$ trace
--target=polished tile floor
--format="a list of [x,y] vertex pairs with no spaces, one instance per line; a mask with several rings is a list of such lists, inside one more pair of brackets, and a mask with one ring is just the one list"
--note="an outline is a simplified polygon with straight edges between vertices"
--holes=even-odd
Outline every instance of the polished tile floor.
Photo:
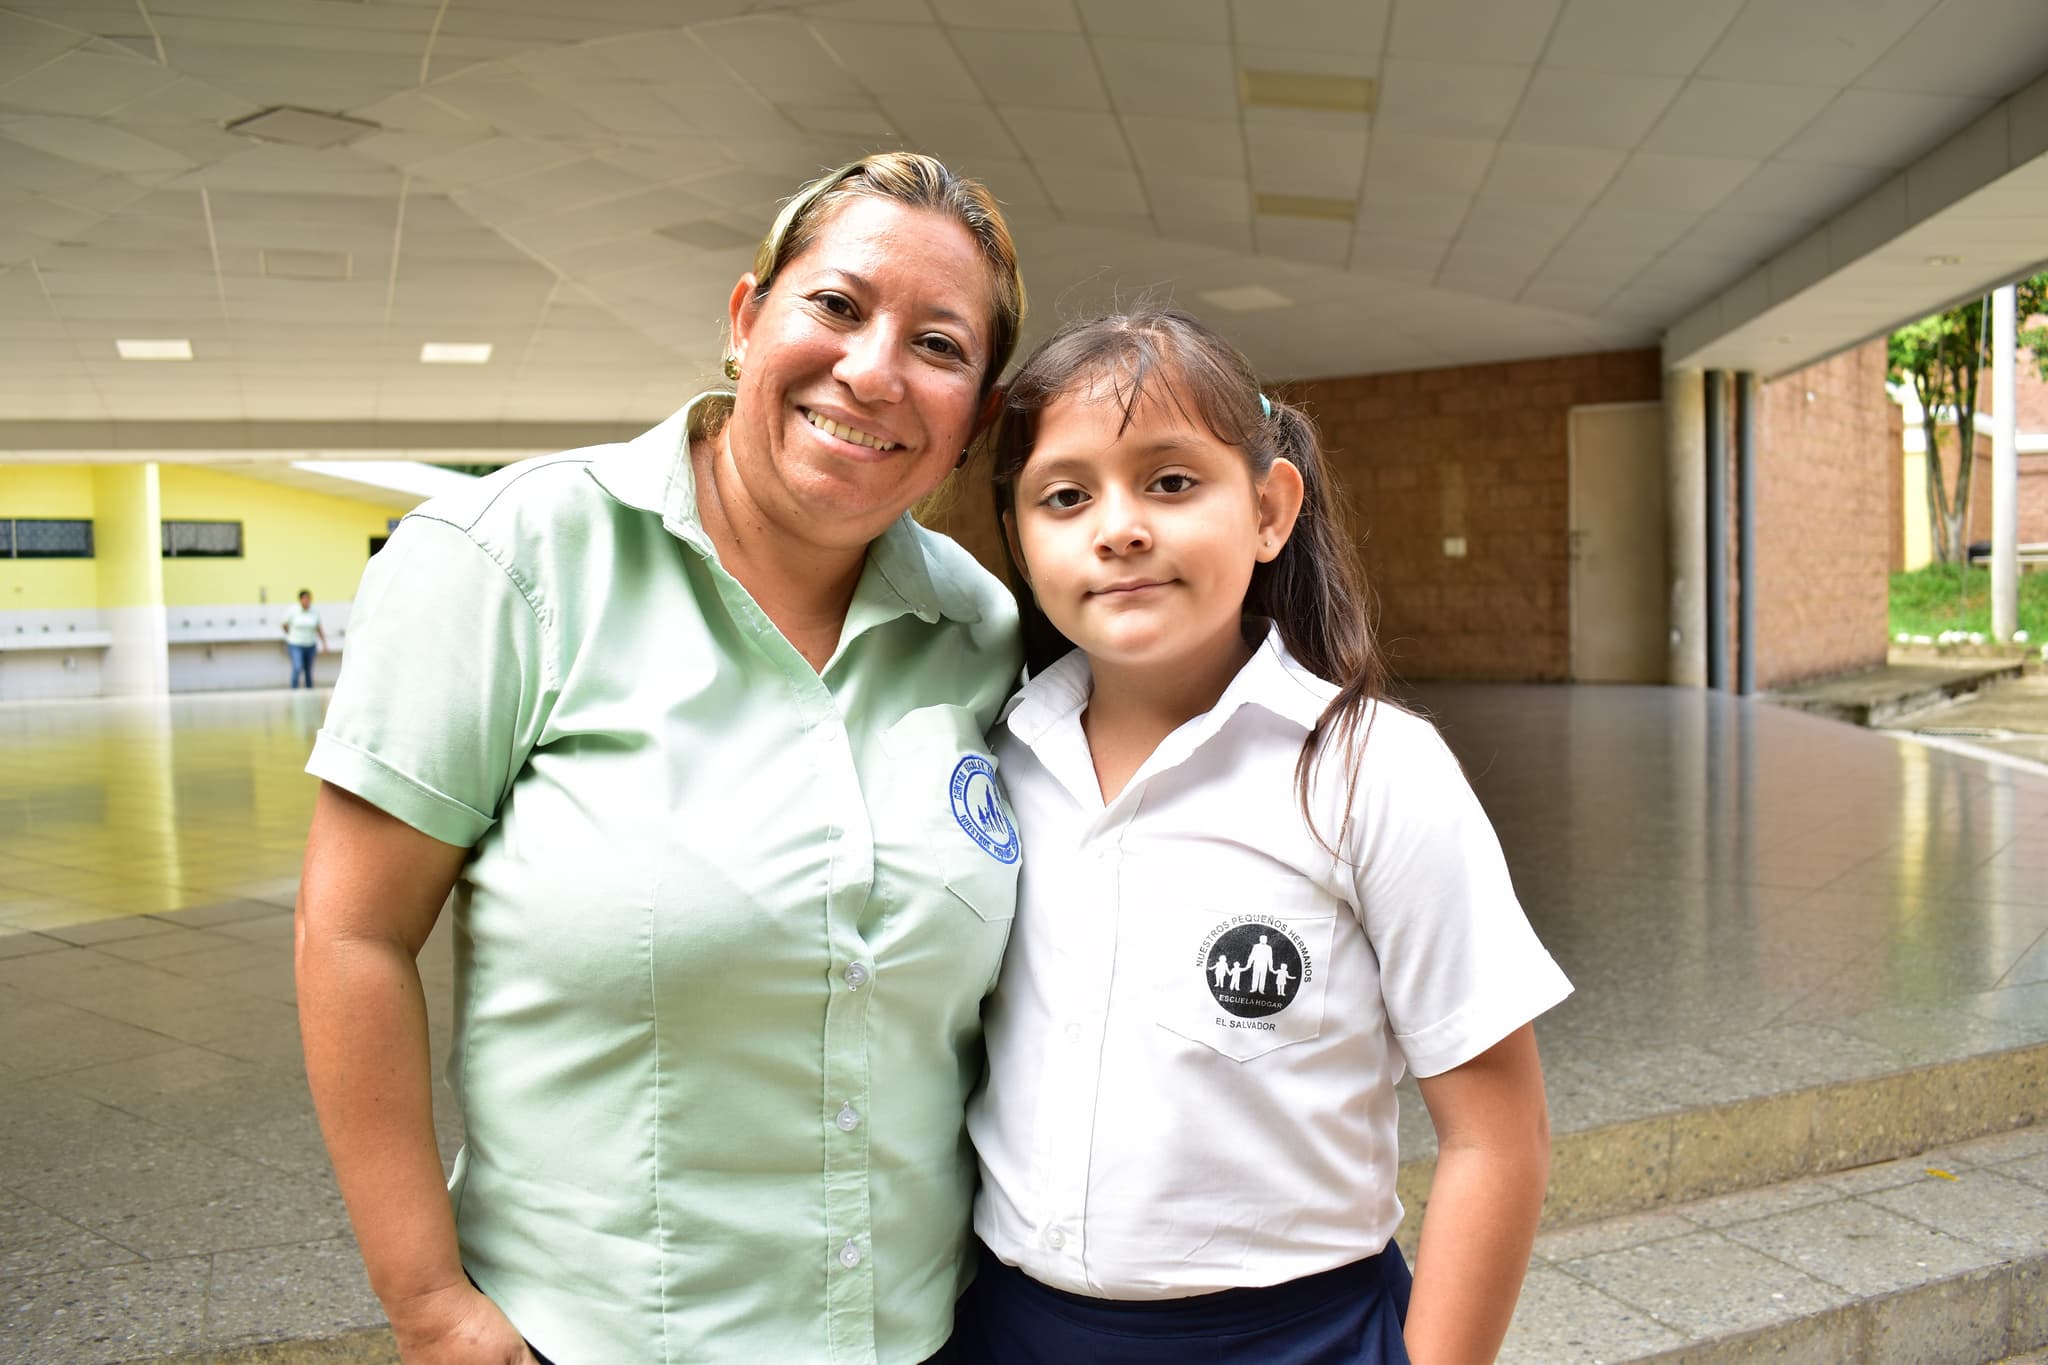
[[[115,1362],[341,1332],[378,1323],[302,1088],[290,971],[291,899],[313,783],[301,773],[326,694],[258,694],[0,706],[0,1362]],[[1563,1132],[2048,1042],[2048,776],[1723,696],[1650,688],[1459,686],[1423,690],[1499,828],[1530,916],[1579,989],[1540,1024],[1556,1127]],[[448,968],[443,934],[424,959],[437,1028],[446,1026]],[[1403,1146],[1428,1151],[1427,1118],[1408,1105]],[[451,1152],[460,1124],[446,1114],[442,1140]]]

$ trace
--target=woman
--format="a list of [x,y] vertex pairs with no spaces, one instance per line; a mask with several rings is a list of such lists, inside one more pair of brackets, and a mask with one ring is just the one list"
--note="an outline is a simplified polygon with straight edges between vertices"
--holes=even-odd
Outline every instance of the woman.
[[297,608],[286,615],[281,627],[291,660],[292,671],[290,687],[296,689],[303,675],[305,688],[312,689],[314,660],[317,653],[328,648],[320,616],[312,607],[312,595],[309,589],[302,589],[297,595]]
[[[309,1082],[369,1271],[407,1362],[920,1361],[941,1349],[968,1266],[966,1229],[973,1174],[961,1113],[981,1063],[979,1005],[996,972],[1012,912],[1017,849],[981,738],[1019,669],[1014,604],[966,554],[905,515],[952,471],[987,414],[1023,312],[1013,245],[988,192],[923,156],[870,156],[811,184],[784,210],[730,298],[732,394],[707,394],[635,441],[523,463],[415,511],[367,571],[352,622],[349,662],[308,769],[322,779],[300,894],[298,980]],[[457,1015],[449,1075],[465,1110],[467,1144],[445,1192],[431,1127],[424,1001],[414,958],[453,889]]]

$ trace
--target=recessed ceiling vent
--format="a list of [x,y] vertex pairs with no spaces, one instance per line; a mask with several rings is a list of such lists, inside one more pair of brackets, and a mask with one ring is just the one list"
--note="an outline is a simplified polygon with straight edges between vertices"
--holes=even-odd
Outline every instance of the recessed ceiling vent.
[[374,122],[282,104],[225,124],[226,129],[262,141],[311,148],[324,148],[342,145],[381,128]]
[[1254,211],[1262,215],[1302,218],[1327,221],[1350,222],[1356,219],[1357,205],[1353,200],[1333,197],[1270,193],[1261,192],[1254,195]]
[[1250,108],[1299,109],[1338,113],[1370,115],[1376,111],[1379,83],[1372,78],[1289,71],[1241,69],[1239,75],[1241,104]]
[[345,281],[351,278],[352,262],[350,254],[341,252],[263,249],[261,253],[262,274],[272,278],[318,281]]

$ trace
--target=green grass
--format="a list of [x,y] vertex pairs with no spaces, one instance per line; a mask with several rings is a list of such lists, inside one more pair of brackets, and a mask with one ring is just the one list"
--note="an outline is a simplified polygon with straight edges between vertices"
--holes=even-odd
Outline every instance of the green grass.
[[[1934,565],[1890,575],[1890,629],[1894,636],[1900,633],[1936,636],[1947,629],[1990,634],[1990,572],[1988,568],[1961,569],[1954,566]],[[2048,641],[2048,570],[2037,569],[2020,574],[2019,585],[2018,624],[2036,642]]]

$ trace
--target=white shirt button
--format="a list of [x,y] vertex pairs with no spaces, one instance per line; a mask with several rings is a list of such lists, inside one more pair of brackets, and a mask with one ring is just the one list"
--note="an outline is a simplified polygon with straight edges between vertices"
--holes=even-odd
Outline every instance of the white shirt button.
[[849,1239],[844,1244],[838,1253],[837,1259],[843,1267],[851,1269],[857,1266],[861,1259],[861,1251],[854,1241]]
[[865,985],[870,978],[870,970],[861,962],[852,962],[844,969],[844,979],[849,990],[857,991]]
[[851,1133],[858,1127],[861,1121],[861,1116],[848,1101],[842,1107],[835,1119],[836,1125],[844,1132]]
[[1062,1229],[1055,1227],[1046,1232],[1046,1243],[1052,1249],[1057,1251],[1063,1248],[1066,1242],[1066,1237]]
[[1082,1036],[1081,1027],[1077,1024],[1067,1024],[1064,1030],[1064,1036],[1069,1043],[1080,1043]]

